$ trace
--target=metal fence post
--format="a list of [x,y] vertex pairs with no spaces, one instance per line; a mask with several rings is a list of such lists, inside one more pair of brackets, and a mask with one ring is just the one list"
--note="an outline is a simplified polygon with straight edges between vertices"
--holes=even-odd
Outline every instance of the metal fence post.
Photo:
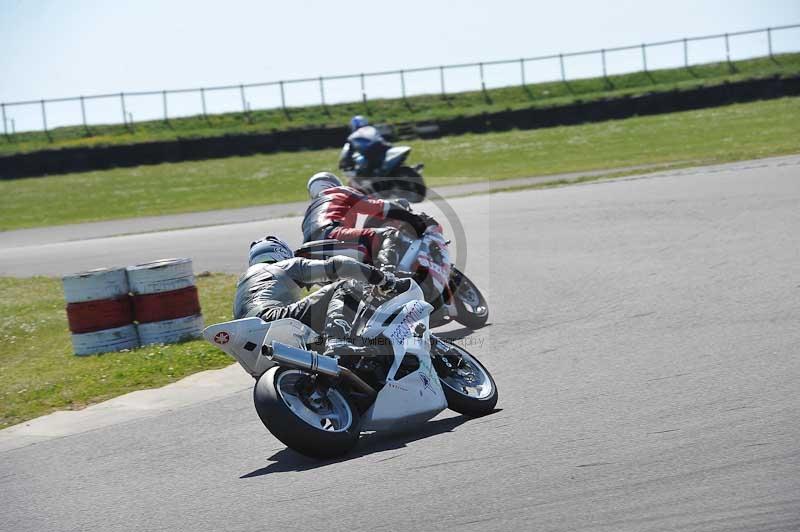
[[324,85],[324,79],[321,75],[319,78],[319,85],[321,101],[322,108],[326,108],[325,92]]
[[406,98],[406,89],[404,72],[405,71],[401,70],[399,72],[400,76],[401,86],[401,92],[402,98],[405,102]]
[[360,82],[362,97],[362,101],[365,107],[366,109],[367,107],[367,97],[365,89],[365,77],[364,73],[360,73]]
[[87,134],[90,134],[89,129],[87,123],[85,107],[85,103],[84,96],[80,96],[80,100],[82,119],[83,125]]
[[205,96],[205,89],[201,87],[200,91],[202,108],[202,115],[204,119],[208,120]]
[[52,139],[48,130],[46,110],[46,105],[45,100],[41,100],[40,103],[41,103],[41,107],[43,123],[45,133],[48,138],[48,140],[52,141]]
[[484,73],[484,67],[483,62],[479,63],[480,77],[481,85],[481,89],[483,93],[485,102],[489,104],[492,103],[487,91],[485,82]]
[[565,67],[563,54],[559,54],[560,68],[562,82],[566,83]]
[[1,103],[3,104],[0,104],[0,108],[2,108],[2,115],[4,131],[4,134],[7,140],[10,140],[8,132],[8,130],[6,112],[6,108],[5,103]]
[[245,94],[245,90],[243,84],[240,84],[239,87],[240,94],[243,112],[244,113],[246,114],[248,110],[247,107],[246,99]]
[[240,84],[239,87],[240,94],[243,112],[243,118],[250,123],[252,123],[252,118],[250,114],[250,108],[246,99],[245,92],[245,88],[243,84]]
[[122,113],[123,123],[126,127],[127,129],[128,125],[127,118],[127,113],[125,101],[124,94],[122,91],[120,94],[121,109]]
[[605,49],[601,49],[601,58],[602,64],[603,78],[607,80],[606,56],[606,54]]
[[767,28],[766,33],[767,31],[768,51],[768,52],[770,59],[773,59],[773,55],[772,38],[771,34],[772,32],[772,28]]
[[647,58],[646,51],[646,44],[643,43],[641,46],[643,65],[643,70],[644,72],[648,72]]
[[525,63],[523,58],[519,58],[521,59],[519,61],[520,65],[521,83],[524,88],[526,85],[525,67]]
[[684,61],[685,68],[689,68],[688,51],[688,39],[684,37],[683,41]]
[[724,35],[726,58],[727,63],[730,65],[731,62],[730,55],[729,36],[726,32]]
[[164,118],[164,122],[168,122],[169,121],[168,114],[168,105],[167,92],[166,90],[162,90],[162,98],[163,108]]
[[286,107],[285,94],[284,81],[279,81],[280,92],[281,100],[281,107],[284,113],[288,116],[287,108]]
[[445,83],[444,66],[440,66],[439,69],[440,73],[440,77],[441,95],[444,100],[446,97]]

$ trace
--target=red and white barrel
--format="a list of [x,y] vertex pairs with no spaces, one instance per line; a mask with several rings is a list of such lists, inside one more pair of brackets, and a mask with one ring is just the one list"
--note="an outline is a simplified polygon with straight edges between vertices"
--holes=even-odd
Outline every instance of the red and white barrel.
[[129,284],[133,297],[134,319],[138,323],[137,328],[142,345],[160,343],[172,343],[199,337],[204,326],[191,260],[187,258],[161,260],[129,267],[127,271]]
[[133,323],[133,314],[132,303],[128,293],[127,271],[123,268],[101,268],[62,277],[67,306],[66,311],[75,354],[84,355],[139,347],[138,333]]

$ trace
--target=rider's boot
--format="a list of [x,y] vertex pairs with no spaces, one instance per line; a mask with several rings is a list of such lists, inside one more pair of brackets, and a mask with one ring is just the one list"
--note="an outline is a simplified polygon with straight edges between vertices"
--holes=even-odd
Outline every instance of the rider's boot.
[[323,354],[329,356],[347,357],[352,356],[370,356],[374,351],[371,347],[354,345],[358,342],[352,331],[352,325],[359,302],[360,296],[357,283],[347,281],[340,284],[334,292],[329,303],[326,317],[324,334],[325,338],[325,348]]

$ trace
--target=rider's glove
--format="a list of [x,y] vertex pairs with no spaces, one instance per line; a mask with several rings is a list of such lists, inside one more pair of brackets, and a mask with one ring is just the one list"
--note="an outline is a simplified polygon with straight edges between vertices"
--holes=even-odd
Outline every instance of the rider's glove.
[[418,226],[414,228],[420,236],[424,231],[430,227],[435,227],[440,224],[431,216],[429,216],[423,212],[417,213],[417,215],[419,222]]
[[432,217],[424,213],[418,213],[418,215],[425,227],[434,227],[439,225],[439,223]]
[[438,225],[438,223],[431,217],[423,213],[416,213],[413,217],[413,228],[417,235],[420,236],[423,234],[428,227]]

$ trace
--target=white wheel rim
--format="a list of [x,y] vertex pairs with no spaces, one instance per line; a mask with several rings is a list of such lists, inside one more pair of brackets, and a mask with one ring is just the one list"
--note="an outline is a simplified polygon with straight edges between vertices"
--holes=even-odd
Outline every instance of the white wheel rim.
[[456,346],[448,344],[448,348],[457,352],[458,356],[462,358],[463,367],[452,369],[444,376],[440,376],[440,380],[445,386],[462,395],[476,399],[485,399],[489,397],[493,394],[494,388],[492,381],[487,372],[481,366],[472,355]]
[[329,432],[346,432],[352,424],[353,418],[349,403],[336,389],[329,388],[324,396],[315,391],[309,397],[302,397],[297,391],[295,386],[300,378],[309,374],[296,370],[289,370],[281,373],[274,382],[278,394],[289,409],[301,420],[318,430]]
[[476,315],[483,315],[486,311],[486,307],[481,304],[481,300],[476,289],[469,283],[463,280],[458,292],[458,295],[462,302]]

